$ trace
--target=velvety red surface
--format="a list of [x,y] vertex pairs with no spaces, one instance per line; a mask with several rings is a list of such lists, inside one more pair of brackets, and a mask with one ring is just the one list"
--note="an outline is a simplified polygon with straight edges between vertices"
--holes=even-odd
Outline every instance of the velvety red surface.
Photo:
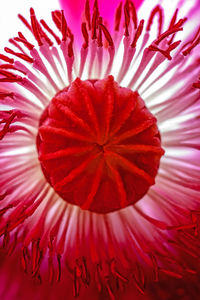
[[114,79],[110,76],[104,80],[82,81],[78,78],[67,88],[60,92],[54,97],[42,116],[39,129],[38,146],[39,157],[43,171],[48,181],[60,196],[68,202],[98,213],[105,213],[122,208],[134,203],[142,198],[154,181],[159,165],[160,158],[164,153],[160,146],[160,137],[155,118],[148,110],[138,93],[126,88],[121,88]]

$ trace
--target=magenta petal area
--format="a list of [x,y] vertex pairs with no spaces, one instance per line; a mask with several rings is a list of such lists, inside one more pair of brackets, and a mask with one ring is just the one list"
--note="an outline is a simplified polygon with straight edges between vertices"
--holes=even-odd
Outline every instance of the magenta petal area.
[[[82,43],[81,24],[83,16],[83,12],[85,8],[85,1],[81,0],[73,0],[75,1],[67,0],[60,0],[60,4],[64,12],[67,21],[70,20],[70,28],[73,29],[73,32],[77,38],[76,40],[79,45],[83,44]],[[113,24],[113,17],[115,14],[117,7],[121,4],[119,3],[124,2],[126,1],[114,0],[110,1],[100,0],[102,1],[98,1],[98,3],[99,10],[101,11],[101,15],[104,19],[109,28],[111,29],[111,24]],[[143,1],[144,0],[135,0],[134,3],[136,9],[142,5]],[[92,12],[95,1],[97,4],[97,1],[93,0],[89,0],[89,5]]]

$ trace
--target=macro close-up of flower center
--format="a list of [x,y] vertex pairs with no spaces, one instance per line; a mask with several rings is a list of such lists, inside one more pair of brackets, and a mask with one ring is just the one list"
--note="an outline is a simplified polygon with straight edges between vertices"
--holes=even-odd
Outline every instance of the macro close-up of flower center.
[[43,11],[38,0],[18,1],[24,5],[23,15],[17,10],[20,25],[13,37],[7,36],[9,46],[1,46],[0,55],[0,279],[0,299],[7,300],[72,300],[76,298],[83,300],[175,300],[198,300],[200,276],[200,152],[200,57],[199,53],[200,35],[200,0],[113,1],[93,0],[80,1],[54,0],[56,7],[49,3]]

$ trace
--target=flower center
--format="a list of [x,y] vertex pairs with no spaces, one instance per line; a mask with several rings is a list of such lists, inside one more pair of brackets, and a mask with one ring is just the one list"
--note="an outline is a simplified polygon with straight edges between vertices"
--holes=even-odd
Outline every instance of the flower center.
[[160,136],[155,117],[149,112],[139,94],[128,89],[120,87],[111,75],[102,80],[89,80],[83,81],[78,78],[69,86],[56,94],[41,116],[37,140],[37,145],[39,158],[43,172],[47,180],[57,193],[66,201],[72,204],[77,205],[84,209],[103,214],[114,211],[135,203],[146,194],[150,186],[154,184],[159,165],[160,159],[164,152],[161,147]]

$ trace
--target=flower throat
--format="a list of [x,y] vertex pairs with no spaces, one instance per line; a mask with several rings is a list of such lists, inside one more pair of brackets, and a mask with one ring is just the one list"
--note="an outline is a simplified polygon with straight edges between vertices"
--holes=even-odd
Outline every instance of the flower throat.
[[135,203],[146,194],[150,186],[154,184],[159,165],[160,159],[164,152],[161,147],[160,136],[155,117],[151,114],[137,92],[119,86],[111,75],[102,80],[89,80],[83,81],[78,78],[67,87],[57,93],[41,116],[37,139],[37,148],[42,170],[47,180],[57,193],[67,202],[93,212],[105,214],[128,206]]

